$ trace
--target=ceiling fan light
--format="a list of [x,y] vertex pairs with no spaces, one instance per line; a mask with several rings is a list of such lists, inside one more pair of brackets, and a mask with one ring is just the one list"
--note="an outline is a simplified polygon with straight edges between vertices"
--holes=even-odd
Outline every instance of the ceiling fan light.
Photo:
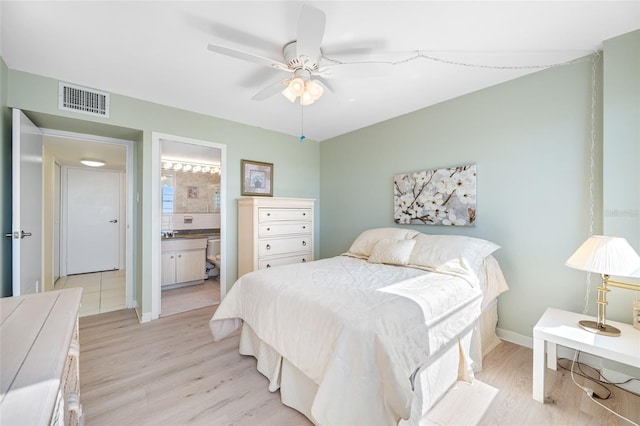
[[301,95],[300,100],[301,105],[305,106],[313,104],[315,101],[315,100],[308,91],[306,91]]
[[296,95],[292,93],[288,86],[281,92],[290,102],[294,103],[298,95]]
[[316,82],[311,80],[307,82],[306,81],[305,89],[305,93],[309,93],[309,94],[314,101],[318,99],[322,96],[324,90],[322,86]]
[[294,77],[296,78],[291,79],[288,85],[288,89],[296,96],[301,96],[305,90],[305,82],[302,78],[298,77]]

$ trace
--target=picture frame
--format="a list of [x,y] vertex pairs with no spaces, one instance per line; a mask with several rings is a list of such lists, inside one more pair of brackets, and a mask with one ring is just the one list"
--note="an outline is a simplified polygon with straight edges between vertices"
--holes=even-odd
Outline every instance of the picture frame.
[[459,226],[475,226],[476,222],[477,169],[475,164],[416,172],[403,173],[394,175],[394,222],[398,224],[413,224]]
[[274,167],[272,163],[270,163],[241,159],[241,195],[246,196],[273,196],[273,173]]

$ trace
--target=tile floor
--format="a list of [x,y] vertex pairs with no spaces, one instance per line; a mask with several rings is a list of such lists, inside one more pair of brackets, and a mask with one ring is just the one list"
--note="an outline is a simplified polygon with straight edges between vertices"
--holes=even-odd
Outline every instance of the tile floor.
[[111,271],[83,274],[61,277],[55,284],[55,290],[66,288],[83,287],[83,292],[79,315],[82,317],[126,308],[126,299],[125,290],[126,279],[124,270]]

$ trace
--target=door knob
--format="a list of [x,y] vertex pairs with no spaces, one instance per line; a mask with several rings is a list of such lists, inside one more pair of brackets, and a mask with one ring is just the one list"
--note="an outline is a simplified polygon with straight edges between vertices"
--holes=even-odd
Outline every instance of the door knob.
[[116,219],[112,220],[110,220],[109,223],[116,223],[119,221]]

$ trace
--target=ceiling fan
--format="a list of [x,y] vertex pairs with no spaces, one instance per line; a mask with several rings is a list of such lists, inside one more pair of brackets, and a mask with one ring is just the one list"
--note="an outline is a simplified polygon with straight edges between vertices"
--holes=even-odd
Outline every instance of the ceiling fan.
[[280,92],[293,103],[299,96],[301,105],[309,105],[316,101],[323,93],[325,89],[333,91],[326,79],[361,77],[383,75],[390,71],[393,63],[387,62],[374,62],[370,61],[345,63],[337,61],[325,61],[322,53],[321,44],[324,34],[326,18],[324,12],[320,10],[303,4],[299,18],[296,40],[288,43],[283,47],[283,58],[279,60],[265,57],[254,53],[210,43],[207,48],[214,52],[255,63],[291,74],[292,76],[278,81],[268,86],[254,95],[251,99],[259,101],[269,98]]

